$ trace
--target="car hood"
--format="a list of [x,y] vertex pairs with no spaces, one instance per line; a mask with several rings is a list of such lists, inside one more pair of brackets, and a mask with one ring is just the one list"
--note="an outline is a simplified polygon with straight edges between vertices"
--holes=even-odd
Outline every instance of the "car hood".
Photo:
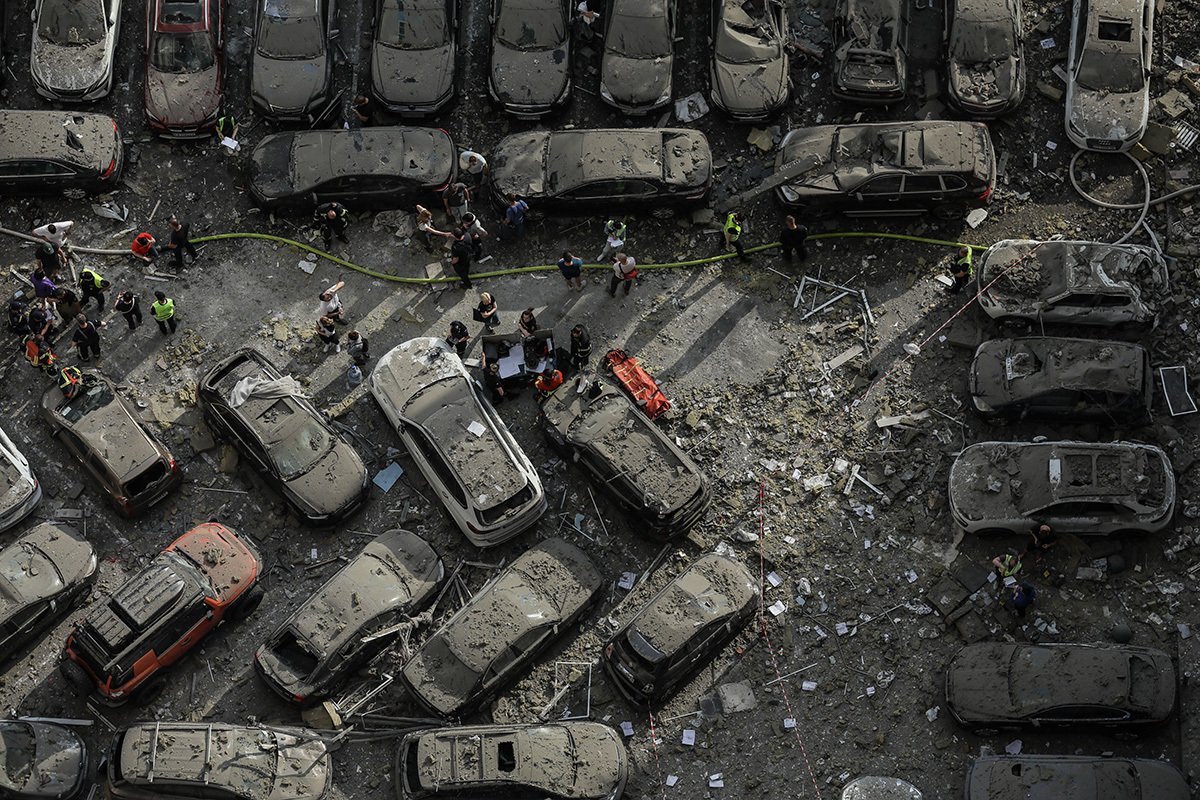
[[453,85],[455,74],[455,52],[451,45],[425,50],[405,50],[376,43],[373,47],[371,69],[373,86],[382,101],[392,105],[430,104],[445,96]]
[[1067,116],[1070,123],[1084,138],[1123,141],[1139,135],[1145,128],[1148,115],[1148,90],[1144,89],[1129,93],[1098,92],[1075,85],[1068,100]]
[[271,682],[275,683],[289,695],[297,696],[306,700],[313,698],[316,693],[314,684],[308,681],[309,675],[302,675],[292,668],[288,661],[279,657],[269,644],[262,644],[254,654],[255,660]]
[[[85,750],[83,742],[74,732],[58,725],[34,723],[29,723],[34,741],[33,753],[9,753],[0,746],[0,757],[7,763],[29,761],[29,769],[18,771],[14,774],[9,770],[0,770],[0,789],[10,790],[25,798],[59,798],[73,796],[82,780],[85,766]],[[24,723],[4,723],[24,727]]]
[[1009,103],[1017,89],[1019,62],[1015,56],[1000,60],[972,64],[954,61],[949,62],[948,71],[952,90],[960,102],[971,105],[972,110],[985,110],[1002,107]]
[[94,87],[105,79],[112,67],[112,60],[106,56],[107,38],[99,42],[81,46],[62,46],[47,42],[34,35],[30,65],[31,71],[37,81],[47,88],[71,92],[83,91]]
[[517,105],[550,106],[563,92],[570,77],[570,60],[565,46],[546,51],[523,51],[510,49],[497,41],[493,51],[491,63],[491,80],[495,91],[501,102]]
[[325,92],[328,82],[328,63],[325,54],[313,59],[281,60],[270,59],[256,54],[253,61],[251,85],[252,94],[260,98],[278,112],[304,113],[309,110],[310,104]]
[[714,60],[713,69],[714,88],[719,95],[722,105],[731,111],[749,113],[759,111],[766,111],[776,108],[785,102],[788,90],[787,81],[786,60],[781,58],[764,63],[743,64]]
[[146,74],[146,106],[149,113],[156,118],[171,125],[186,126],[198,125],[213,117],[219,110],[222,99],[218,68],[214,66],[209,69],[193,73],[165,73],[149,67]]
[[631,106],[652,106],[664,95],[670,92],[672,83],[673,55],[651,59],[632,59],[612,52],[604,54],[601,71],[601,86],[619,103]]
[[337,440],[332,448],[306,472],[289,480],[284,484],[287,491],[294,496],[301,505],[311,509],[315,517],[334,514],[355,503],[361,494],[367,477],[365,467],[354,449],[344,442]]
[[76,531],[54,523],[46,523],[36,527],[23,537],[22,541],[29,543],[46,555],[53,563],[67,585],[89,579],[95,572],[97,564],[96,554],[91,544],[80,536]]
[[491,175],[496,190],[505,194],[510,193],[522,198],[534,198],[545,194],[545,159],[550,136],[549,132],[536,130],[511,135],[502,140],[491,153]]

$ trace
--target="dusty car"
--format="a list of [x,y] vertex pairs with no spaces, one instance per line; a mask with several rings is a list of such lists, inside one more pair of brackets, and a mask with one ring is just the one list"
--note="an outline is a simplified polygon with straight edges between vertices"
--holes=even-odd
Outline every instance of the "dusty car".
[[366,469],[356,450],[333,429],[292,377],[283,375],[265,356],[246,347],[214,366],[199,382],[197,396],[204,418],[214,433],[231,441],[245,460],[277,491],[306,524],[331,525],[355,513],[366,500],[370,484]]
[[1093,443],[1070,441],[1032,443],[988,442],[974,444],[961,451],[951,467],[949,481],[949,504],[955,522],[968,533],[993,534],[1025,534],[1035,522],[1048,524],[1058,531],[1079,534],[1149,534],[1169,525],[1175,507],[1176,481],[1167,455],[1156,446],[1127,442]]
[[519,556],[490,581],[421,646],[404,666],[399,676],[413,698],[428,711],[443,718],[458,717],[470,713],[520,677],[522,673],[540,653],[566,632],[596,600],[605,582],[589,558],[579,549],[559,538],[542,541]]
[[247,727],[217,723],[143,722],[117,731],[109,753],[104,785],[105,797],[114,800],[158,800],[162,798],[225,798],[241,800],[318,800],[328,795],[332,782],[332,764],[328,747],[317,734],[301,728],[279,727]]
[[115,50],[120,26],[121,0],[37,0],[34,7],[30,70],[35,90],[44,97],[61,102],[87,102],[97,100],[108,94],[112,87]]
[[676,17],[676,0],[612,0],[603,21],[605,25],[604,44],[600,74],[600,96],[603,101],[627,114],[636,115],[650,113],[671,103]]
[[263,561],[254,543],[221,524],[211,522],[199,525],[177,539],[101,603],[94,605],[68,636],[60,669],[69,685],[81,694],[90,694],[109,705],[120,705],[130,701],[143,705],[154,701],[167,685],[167,669],[204,641],[207,635],[226,621],[242,621],[256,609],[264,596],[256,584],[262,573]]
[[177,462],[108,378],[93,369],[83,372],[84,387],[74,399],[65,399],[58,387],[52,387],[43,394],[41,412],[52,433],[83,466],[85,470],[109,496],[119,514],[128,517],[138,516],[163,499],[182,482],[182,474]]
[[921,792],[911,784],[901,779],[877,776],[865,776],[853,780],[844,786],[841,795],[841,800],[922,800],[923,796]]
[[150,129],[167,138],[189,139],[206,137],[214,130],[224,99],[225,60],[223,30],[223,0],[192,0],[185,2],[170,0],[149,0],[147,4],[144,109]]
[[786,106],[790,98],[789,59],[784,40],[788,27],[785,5],[777,0],[712,0],[711,25],[708,44],[711,54],[709,73],[710,97],[712,104],[739,122],[757,122],[770,118]]
[[42,489],[26,457],[4,431],[0,428],[0,480],[5,488],[0,499],[0,531],[8,529],[29,515],[42,499]]
[[368,378],[369,389],[449,516],[470,542],[482,548],[505,543],[536,522],[548,506],[538,473],[476,383],[444,339],[419,338],[406,341],[382,356]]
[[1003,323],[1032,322],[1112,326],[1122,325],[1154,326],[1159,305],[1170,293],[1169,273],[1165,259],[1153,248],[1140,245],[1074,241],[1003,240],[990,246],[975,263],[979,306],[989,316]]
[[[451,797],[461,800],[498,797],[535,797],[547,800],[616,800],[621,797],[628,774],[628,760],[623,743],[610,726],[581,720],[529,725],[487,725],[443,728],[411,733],[402,738],[396,757],[394,773],[398,800],[422,800],[439,797]],[[469,771],[460,767],[467,759],[473,766]]]
[[757,581],[743,564],[713,552],[697,559],[644,606],[609,640],[604,649],[604,669],[622,694],[633,702],[644,704],[664,699],[706,664],[740,632],[758,608],[760,593]]
[[448,134],[441,129],[409,127],[375,127],[350,130],[317,130],[280,133],[263,137],[251,154],[250,191],[255,204],[265,209],[310,209],[316,204],[336,200],[357,209],[381,209],[407,207],[418,202],[431,202],[457,174],[457,152]]
[[572,83],[572,57],[569,21],[572,4],[567,0],[492,0],[488,88],[490,96],[507,112],[521,119],[538,119],[562,107],[570,99]]
[[672,440],[648,419],[619,388],[595,379],[585,391],[579,391],[580,379],[563,385],[541,403],[538,416],[539,424],[547,438],[566,458],[579,464],[586,471],[588,483],[606,491],[612,499],[636,520],[635,529],[655,537],[670,538],[684,535],[703,515],[710,503],[710,493],[702,471]]
[[495,201],[504,205],[508,193],[538,203],[540,210],[569,212],[573,208],[584,207],[688,205],[704,201],[712,183],[712,154],[707,138],[700,131],[667,128],[655,129],[627,129],[541,130],[510,135],[501,140],[493,151],[491,162],[491,187]]
[[311,121],[329,99],[331,90],[332,64],[328,43],[329,32],[334,5],[330,0],[262,0],[255,21],[254,47],[251,54],[251,99],[261,114],[276,121]]
[[1130,646],[1078,644],[1025,644],[988,642],[969,645],[958,651],[948,667],[945,686],[948,708],[959,723],[978,730],[1030,725],[1079,725],[1124,726],[1164,722],[1174,709],[1176,694],[1176,673],[1170,656],[1160,650]]
[[10,800],[73,800],[81,796],[88,773],[88,754],[84,743],[77,733],[66,726],[43,721],[18,719],[0,721],[0,796]]
[[1066,85],[1066,133],[1074,145],[1087,150],[1122,152],[1128,150],[1142,138],[1148,121],[1154,14],[1154,3],[1149,0],[1075,0],[1072,9]]
[[1062,755],[1020,755],[1016,756],[981,756],[972,762],[967,771],[964,800],[1009,800],[1013,798],[1052,798],[1059,800],[1186,800],[1192,796],[1182,773],[1168,763],[1151,759]]
[[1015,339],[991,340],[978,346],[968,376],[968,387],[976,409],[984,416],[1018,418],[1060,418],[1070,420],[1094,419],[1109,422],[1146,420],[1151,406],[1154,376],[1147,351],[1138,345],[1117,341],[1045,337],[1026,337]]
[[432,116],[447,106],[455,95],[457,42],[459,37],[458,0],[376,0],[371,59],[371,86],[373,94],[385,109],[405,117]]
[[430,604],[444,576],[444,564],[430,545],[410,531],[393,529],[371,540],[356,557],[305,601],[254,653],[255,667],[271,689],[292,702],[304,704],[322,700],[401,635],[398,626],[418,614]]
[[947,95],[951,102],[967,115],[980,118],[991,118],[1013,111],[1023,100],[1026,83],[1026,72],[1022,30],[1022,0],[951,0],[947,8]]
[[835,42],[832,92],[836,98],[867,104],[888,104],[904,98],[908,84],[907,55],[905,51],[908,21],[907,11],[902,0],[839,0],[835,14]]
[[823,126],[791,130],[782,140],[775,160],[775,179],[785,181],[776,188],[777,197],[784,206],[810,216],[840,212],[847,215],[876,217],[930,214],[940,219],[956,219],[988,202],[996,181],[996,156],[987,128],[981,123],[942,121],[909,121],[840,126]]
[[0,109],[0,194],[30,194],[79,190],[91,193],[113,192],[121,173],[124,159],[121,133],[114,119],[105,115],[75,112],[7,110]]

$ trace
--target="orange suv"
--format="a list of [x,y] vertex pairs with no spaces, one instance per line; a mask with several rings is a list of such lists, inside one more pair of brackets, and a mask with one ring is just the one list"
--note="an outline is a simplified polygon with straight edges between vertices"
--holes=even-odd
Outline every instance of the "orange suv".
[[262,570],[262,559],[255,545],[219,523],[211,522],[196,527],[174,542],[77,624],[68,637],[60,669],[70,685],[82,694],[95,692],[100,701],[113,706],[131,701],[145,705],[155,700],[166,685],[165,669],[183,657],[225,620],[239,621],[255,611],[263,596],[256,584]]

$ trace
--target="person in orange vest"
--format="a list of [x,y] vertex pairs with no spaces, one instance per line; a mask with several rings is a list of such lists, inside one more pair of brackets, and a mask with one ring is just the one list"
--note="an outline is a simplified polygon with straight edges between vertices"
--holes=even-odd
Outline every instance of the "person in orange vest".
[[142,232],[136,236],[131,246],[131,250],[136,257],[148,264],[153,264],[159,252],[159,248],[156,244],[155,238],[149,232]]
[[59,372],[59,387],[65,399],[72,399],[76,396],[83,386],[83,377],[82,373],[78,368],[71,366],[67,366],[62,368]]
[[40,333],[31,333],[24,338],[24,354],[30,366],[44,370],[56,368],[57,357],[49,343],[44,338]]
[[545,369],[538,377],[535,381],[535,387],[539,394],[539,400],[543,400],[556,390],[563,382],[564,378],[562,372],[556,369]]

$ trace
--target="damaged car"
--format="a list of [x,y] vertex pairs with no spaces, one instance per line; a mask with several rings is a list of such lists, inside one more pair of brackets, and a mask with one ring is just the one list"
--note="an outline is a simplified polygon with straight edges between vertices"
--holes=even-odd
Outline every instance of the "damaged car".
[[1145,134],[1148,119],[1154,12],[1153,0],[1073,0],[1066,84],[1066,133],[1071,142],[1082,149],[1109,152],[1123,152],[1132,148]]
[[332,67],[328,43],[328,36],[334,5],[332,0],[262,0],[255,20],[254,45],[251,55],[251,98],[257,110],[267,118],[280,122],[311,122],[329,100],[331,91]]
[[450,345],[443,339],[429,337],[409,340],[387,352],[379,361],[367,379],[369,389],[452,520],[469,541],[480,548],[504,543],[536,523],[548,506],[538,473]]
[[0,193],[12,195],[72,191],[105,193],[114,191],[122,172],[124,156],[121,132],[114,118],[105,115],[73,112],[0,109]]
[[664,699],[704,666],[722,649],[738,635],[759,608],[760,593],[758,581],[742,563],[712,552],[698,559],[665,587],[610,639],[604,649],[603,667],[622,694],[632,702],[643,704]]
[[900,0],[838,0],[834,22],[835,34],[834,64],[832,78],[832,93],[839,99],[865,104],[885,105],[904,98],[907,92],[908,74],[906,43],[908,20],[906,5]]
[[223,30],[223,0],[148,0],[147,5],[144,110],[150,128],[163,137],[177,139],[206,138],[214,129],[224,101],[225,60]]
[[637,115],[650,113],[671,104],[676,16],[676,0],[613,0],[605,17],[604,51],[602,56],[600,80],[600,96],[603,101],[626,114]]
[[77,733],[69,727],[52,722],[32,719],[0,720],[0,796],[8,800],[74,800],[82,796],[89,773],[88,752],[83,741]]
[[539,119],[559,109],[570,100],[572,82],[572,49],[569,23],[572,4],[569,0],[492,0],[488,88],[491,98],[508,113],[521,119]]
[[838,212],[851,216],[909,216],[929,213],[939,219],[954,220],[988,203],[996,181],[996,157],[988,130],[982,123],[931,120],[804,128],[792,130],[783,138],[776,156],[774,180],[782,180],[775,191],[782,205],[809,217]]
[[0,478],[3,482],[3,496],[0,500],[0,531],[10,528],[29,515],[41,501],[43,493],[39,480],[35,476],[27,458],[9,437],[4,430],[0,428]]
[[709,72],[711,102],[738,122],[761,122],[783,110],[790,98],[789,58],[784,38],[788,30],[787,14],[784,4],[778,0],[710,0],[713,4],[708,46],[711,52]]
[[923,800],[923,794],[916,787],[904,780],[897,778],[877,776],[865,776],[855,779],[844,786],[840,796],[840,800]]
[[551,538],[525,551],[493,578],[415,652],[399,675],[413,698],[428,711],[442,718],[460,717],[474,711],[520,677],[538,655],[566,633],[595,601],[606,582],[586,554],[563,539]]
[[116,46],[120,27],[121,0],[36,0],[33,13],[33,28],[30,70],[35,90],[48,99],[61,102],[90,102],[106,96],[112,88]]
[[702,471],[674,442],[646,417],[625,393],[603,381],[577,379],[558,388],[539,405],[538,422],[548,440],[567,459],[575,462],[587,473],[588,483],[604,490],[612,500],[635,520],[634,530],[658,538],[682,537],[704,514],[710,503],[710,493]]
[[578,129],[551,131],[541,130],[511,135],[501,140],[493,151],[491,162],[491,189],[496,202],[506,206],[508,193],[534,203],[548,212],[567,212],[580,207],[691,205],[704,201],[712,185],[712,153],[706,136],[697,130],[665,128],[623,129]]
[[1116,341],[1046,337],[1026,337],[1015,339],[989,340],[978,347],[968,374],[968,388],[975,407],[982,416],[1022,419],[1096,420],[1106,422],[1145,422],[1148,418],[1152,397],[1154,376],[1147,351],[1139,345]]
[[1026,84],[1026,71],[1022,30],[1022,0],[950,0],[947,7],[946,55],[948,99],[966,115],[978,118],[993,118],[1013,111],[1023,101]]
[[1171,715],[1176,700],[1176,672],[1170,656],[1161,650],[1143,647],[1100,644],[1027,644],[989,642],[969,645],[958,651],[948,667],[945,684],[947,704],[956,721],[979,732],[1017,726],[1090,726],[1121,727],[1161,723]]
[[375,21],[371,52],[371,86],[373,95],[384,108],[403,117],[423,117],[435,115],[449,104],[455,95],[458,40],[458,0],[376,0]]
[[305,523],[328,526],[349,517],[365,503],[370,483],[366,469],[356,450],[336,433],[293,377],[283,375],[265,356],[246,347],[220,362],[198,382],[197,399],[205,420],[215,434],[232,442],[244,459],[277,491]]
[[1001,323],[1049,323],[1112,327],[1124,325],[1152,328],[1156,323],[1159,306],[1170,294],[1168,266],[1162,255],[1153,248],[1140,245],[1058,240],[1054,241],[1004,240],[989,247],[976,263],[978,306],[990,317]]
[[298,705],[321,701],[335,691],[353,674],[400,637],[404,623],[416,628],[415,618],[432,602],[445,574],[443,563],[431,546],[412,532],[394,528],[371,540],[361,552],[310,597],[255,651],[254,662],[259,674],[273,691]]
[[967,772],[964,800],[1012,800],[1016,798],[1041,798],[1061,800],[1189,800],[1191,792],[1182,774],[1170,763],[1149,759],[1106,756],[1046,755],[1022,755],[1013,756],[980,756],[971,763]]
[[[613,727],[589,721],[565,721],[526,725],[487,725],[440,728],[406,734],[397,750],[394,773],[398,800],[426,800],[443,796],[459,800],[489,800],[496,797],[533,798],[540,800],[618,800],[622,795],[629,771],[626,749]],[[462,769],[463,763],[471,763],[471,769]]]
[[1170,462],[1160,447],[1132,442],[1091,443],[1076,441],[1052,441],[1031,443],[987,442],[974,444],[961,451],[951,467],[949,481],[949,506],[956,524],[969,534],[1024,535],[1036,524],[1048,524],[1056,531],[1081,535],[1143,535],[1161,530],[1171,523],[1176,501],[1176,479]]

